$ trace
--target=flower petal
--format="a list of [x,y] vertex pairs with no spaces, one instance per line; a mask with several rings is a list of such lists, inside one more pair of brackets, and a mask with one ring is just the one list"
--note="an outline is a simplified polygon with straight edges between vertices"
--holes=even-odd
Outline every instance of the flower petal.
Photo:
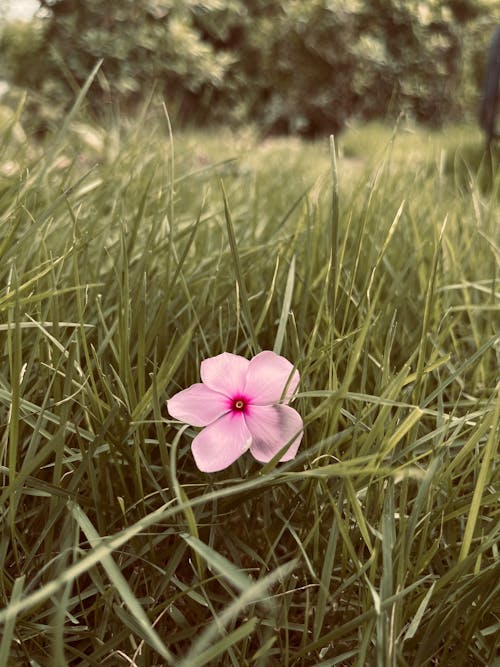
[[201,379],[209,388],[222,393],[230,397],[236,392],[240,392],[244,389],[247,370],[250,362],[243,357],[230,353],[226,352],[211,358],[205,359],[201,364]]
[[220,417],[229,410],[228,402],[225,396],[210,389],[201,383],[197,383],[179,392],[167,401],[167,407],[170,414],[174,418],[194,426],[205,426],[211,423]]
[[194,439],[192,443],[192,451],[197,467],[203,472],[213,472],[225,469],[245,452],[250,447],[251,437],[242,414],[228,413],[201,431]]
[[263,351],[254,357],[249,363],[245,392],[251,399],[252,403],[260,405],[268,405],[281,399],[285,386],[287,387],[285,400],[289,401],[297,387],[300,378],[298,370],[293,371],[293,366],[287,359],[270,351]]
[[302,438],[303,422],[297,411],[285,404],[266,406],[252,406],[251,411],[245,417],[246,423],[252,437],[251,452],[256,459],[262,462],[266,462],[273,458],[285,444],[294,438],[293,442],[279,461],[286,461],[295,457]]

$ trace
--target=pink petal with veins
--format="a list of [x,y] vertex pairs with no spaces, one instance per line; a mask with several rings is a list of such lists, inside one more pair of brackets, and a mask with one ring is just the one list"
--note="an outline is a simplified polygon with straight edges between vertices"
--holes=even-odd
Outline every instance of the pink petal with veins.
[[289,406],[280,404],[281,405],[259,406],[253,405],[249,414],[244,417],[252,439],[250,450],[253,456],[262,463],[271,460],[293,437],[293,441],[279,461],[287,461],[295,457],[302,438],[303,422],[298,412]]
[[263,351],[257,355],[250,361],[246,378],[245,393],[251,397],[252,403],[260,405],[267,405],[278,402],[281,398],[285,387],[287,387],[285,401],[289,401],[296,389],[300,379],[298,370],[293,371],[293,366],[287,359],[270,351]]
[[227,397],[217,392],[213,391],[200,382],[192,385],[188,388],[179,392],[167,401],[167,407],[171,416],[177,419],[193,426],[205,426],[211,423],[230,410]]
[[229,397],[242,391],[245,385],[246,375],[250,362],[243,357],[230,353],[225,352],[214,357],[206,359],[201,363],[201,379],[209,388],[224,394]]
[[215,472],[225,469],[243,454],[249,448],[251,441],[251,436],[246,424],[243,414],[228,413],[202,430],[194,439],[192,443],[192,451],[197,467],[203,472]]

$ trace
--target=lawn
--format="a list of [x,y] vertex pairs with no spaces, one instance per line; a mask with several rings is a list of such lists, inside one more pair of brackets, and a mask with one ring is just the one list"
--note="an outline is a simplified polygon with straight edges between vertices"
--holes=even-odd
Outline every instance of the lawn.
[[[365,666],[494,665],[500,638],[498,316],[498,179],[482,152],[482,137],[472,126],[432,132],[402,122],[398,127],[354,126],[332,142],[326,138],[306,144],[292,138],[260,140],[255,130],[171,131],[164,110],[148,108],[142,117],[105,128],[84,119],[76,108],[50,137],[34,141],[13,118],[3,119],[0,173],[0,518],[0,666],[152,665],[284,667],[350,665]],[[196,468],[190,445],[198,430],[171,417],[165,401],[200,379],[200,362],[226,351],[251,358],[266,349],[286,357],[301,374],[292,405],[305,422],[301,445],[294,460],[259,463],[248,452],[221,472],[204,473]]]

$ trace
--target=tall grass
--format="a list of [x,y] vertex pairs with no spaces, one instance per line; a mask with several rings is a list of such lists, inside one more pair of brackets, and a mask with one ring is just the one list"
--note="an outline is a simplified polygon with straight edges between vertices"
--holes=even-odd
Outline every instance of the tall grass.
[[[303,665],[493,665],[499,640],[498,343],[498,179],[460,156],[454,136],[369,127],[348,132],[331,152],[327,141],[304,145],[292,140],[257,142],[251,133],[169,133],[165,116],[148,112],[136,122],[104,128],[82,122],[76,114],[41,146],[5,128],[0,186],[0,419],[1,529],[0,540],[0,665],[246,665],[292,667]],[[189,450],[194,431],[169,418],[164,399],[199,379],[200,360],[226,350],[250,356],[262,349],[275,349],[297,365],[302,378],[294,406],[304,418],[305,434],[297,459],[286,464],[260,464],[245,456],[224,472],[208,475],[197,470]]]

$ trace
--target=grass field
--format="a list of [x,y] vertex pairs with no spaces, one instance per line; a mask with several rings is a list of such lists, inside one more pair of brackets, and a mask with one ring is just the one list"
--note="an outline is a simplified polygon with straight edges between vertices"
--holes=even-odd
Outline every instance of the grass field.
[[[12,120],[3,124],[0,172],[0,517],[0,666],[152,665],[284,667],[350,665],[364,666],[495,665],[500,636],[498,327],[499,321],[498,179],[481,156],[481,135],[471,127],[432,133],[417,128],[353,127],[336,140],[336,152],[327,139],[306,145],[292,139],[259,141],[253,131],[175,132],[170,136],[165,115],[149,110],[143,118],[106,129],[79,120],[76,111],[42,145],[29,140]],[[228,350],[249,358],[267,348],[283,355],[298,367],[301,380],[293,406],[304,419],[304,438],[294,461],[261,465],[247,454],[222,473],[205,474],[196,469],[189,446],[196,432],[170,418],[165,399],[199,379],[200,361]]]

